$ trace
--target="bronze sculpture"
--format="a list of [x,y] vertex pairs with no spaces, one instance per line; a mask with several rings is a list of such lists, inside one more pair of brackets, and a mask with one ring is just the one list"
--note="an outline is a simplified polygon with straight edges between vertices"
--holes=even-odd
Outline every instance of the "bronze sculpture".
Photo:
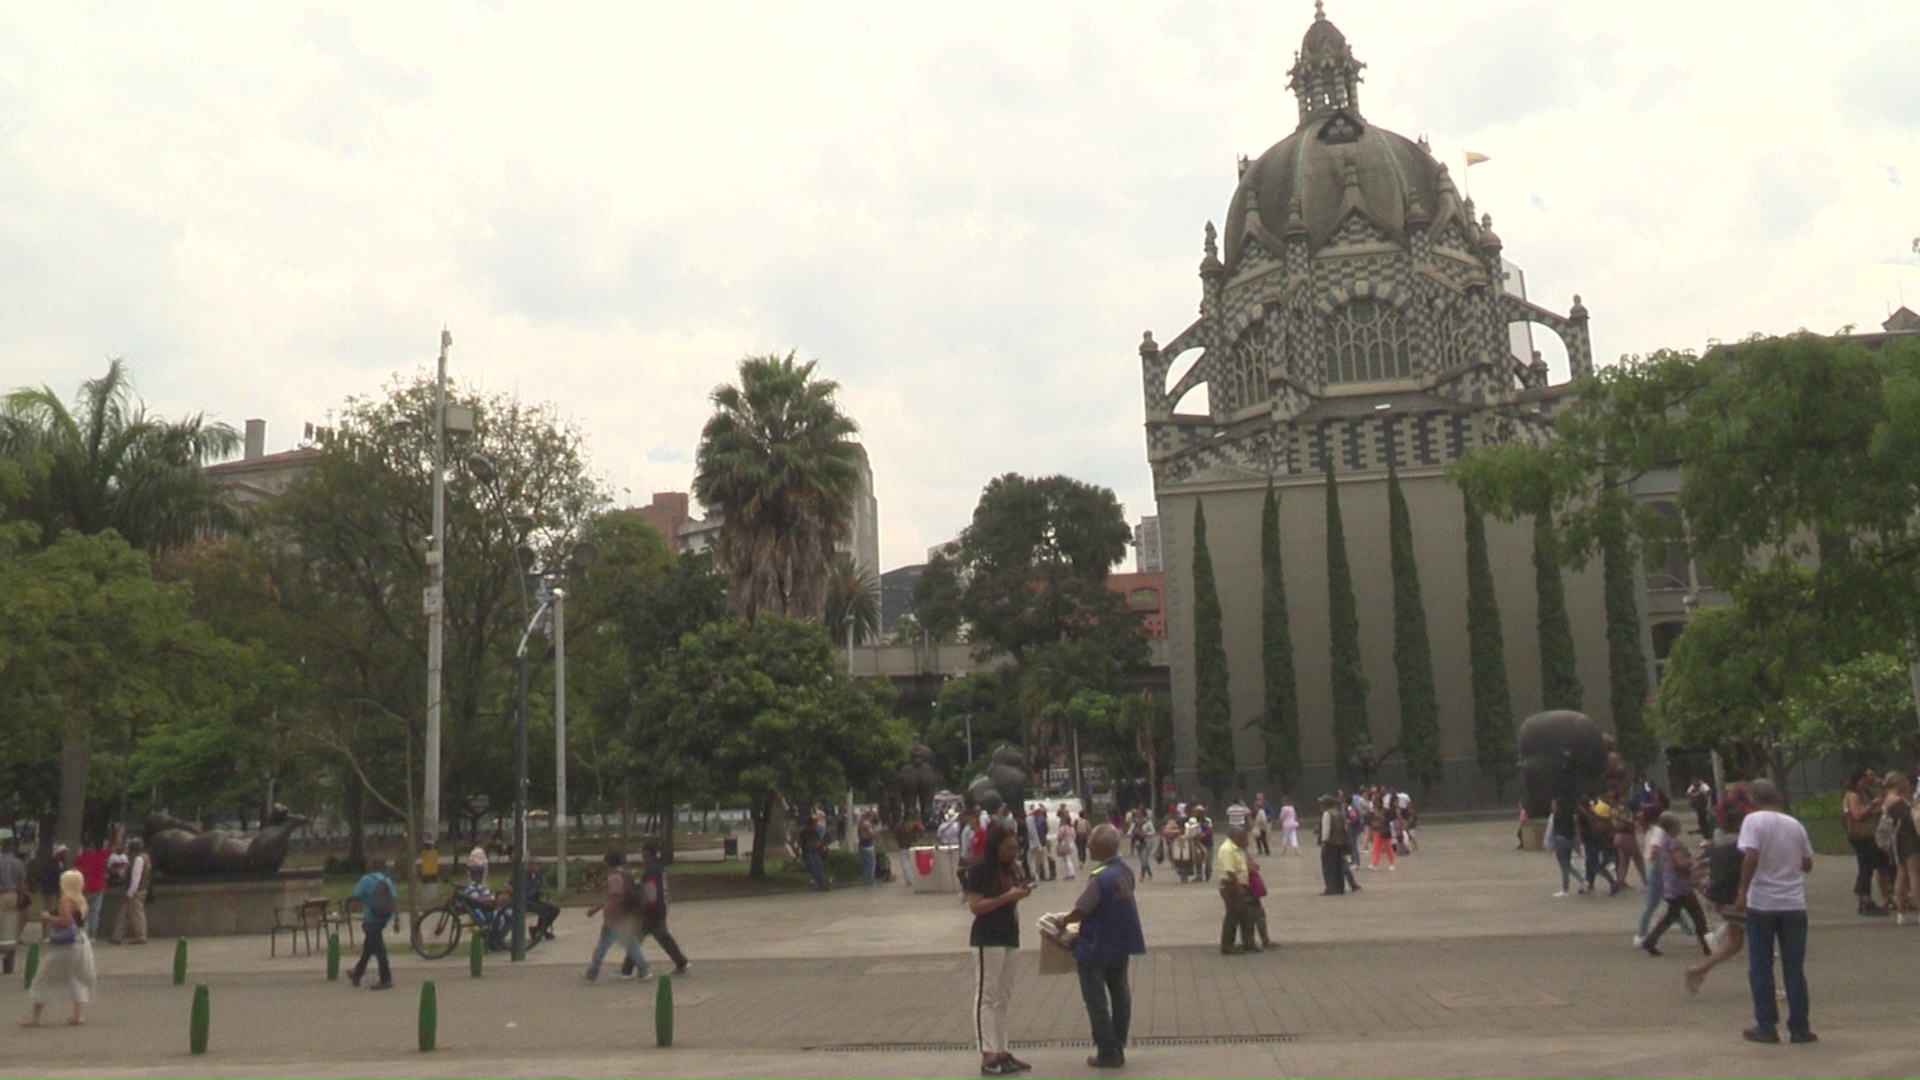
[[264,827],[250,838],[220,830],[204,831],[189,823],[157,811],[147,816],[144,833],[157,873],[183,876],[194,875],[278,872],[286,856],[292,832],[309,820],[290,814],[285,806],[275,805]]

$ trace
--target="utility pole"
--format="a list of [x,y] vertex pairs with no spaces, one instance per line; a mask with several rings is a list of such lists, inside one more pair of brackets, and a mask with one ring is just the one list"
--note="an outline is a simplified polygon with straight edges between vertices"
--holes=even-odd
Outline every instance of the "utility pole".
[[438,356],[434,424],[435,432],[432,486],[432,536],[427,556],[429,581],[424,602],[429,622],[427,708],[425,744],[423,818],[424,849],[422,855],[424,877],[437,881],[437,832],[440,814],[441,721],[444,641],[445,491],[447,410],[446,395],[448,352],[452,344],[451,332],[443,327]]
[[551,622],[555,654],[556,801],[553,823],[556,833],[556,898],[563,901],[566,895],[568,874],[567,835],[567,736],[566,721],[565,588],[552,589]]

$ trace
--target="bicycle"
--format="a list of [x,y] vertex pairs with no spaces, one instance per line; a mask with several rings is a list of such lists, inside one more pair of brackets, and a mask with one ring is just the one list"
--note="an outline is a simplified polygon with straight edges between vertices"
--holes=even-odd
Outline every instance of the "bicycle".
[[[413,924],[411,943],[413,951],[424,959],[433,960],[446,957],[455,951],[468,932],[481,935],[489,952],[509,947],[511,907],[487,908],[487,915],[483,917],[463,892],[456,891],[440,904],[420,914]],[[533,932],[535,927],[528,925],[524,948],[530,952],[545,936]]]

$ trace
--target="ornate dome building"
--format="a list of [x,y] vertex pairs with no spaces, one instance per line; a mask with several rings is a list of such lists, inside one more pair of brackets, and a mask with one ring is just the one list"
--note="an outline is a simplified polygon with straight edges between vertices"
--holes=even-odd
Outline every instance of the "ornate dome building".
[[[1319,5],[1288,74],[1299,110],[1296,129],[1254,160],[1242,159],[1221,236],[1210,221],[1205,229],[1199,317],[1162,347],[1148,331],[1140,345],[1148,452],[1166,547],[1168,607],[1179,780],[1191,786],[1195,765],[1191,541],[1195,503],[1204,500],[1224,611],[1237,760],[1247,785],[1260,781],[1261,735],[1259,512],[1269,477],[1283,493],[1283,547],[1301,706],[1301,741],[1311,784],[1331,784],[1323,476],[1336,473],[1359,597],[1373,739],[1383,750],[1392,748],[1397,722],[1386,543],[1385,470],[1398,470],[1415,517],[1416,544],[1440,694],[1443,751],[1449,759],[1474,757],[1464,635],[1464,512],[1458,491],[1441,475],[1448,464],[1483,443],[1538,438],[1569,384],[1550,385],[1546,364],[1514,350],[1512,326],[1532,323],[1560,337],[1575,376],[1592,369],[1587,312],[1577,295],[1564,315],[1537,305],[1510,287],[1501,239],[1424,144],[1374,125],[1360,110],[1361,61]],[[1530,532],[1489,523],[1515,713],[1522,718],[1540,706]],[[1583,683],[1604,688],[1604,640],[1597,632],[1598,575],[1576,574],[1567,581]],[[1473,778],[1450,766],[1448,784],[1461,773],[1457,802],[1477,799]],[[1175,411],[1204,386],[1206,413]],[[1587,698],[1604,716],[1604,690]]]

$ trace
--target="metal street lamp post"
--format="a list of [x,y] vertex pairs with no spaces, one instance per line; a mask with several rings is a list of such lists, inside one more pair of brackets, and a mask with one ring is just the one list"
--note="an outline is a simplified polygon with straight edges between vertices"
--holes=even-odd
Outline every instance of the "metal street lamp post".
[[444,642],[445,507],[446,436],[447,422],[446,388],[448,353],[452,343],[451,333],[443,327],[437,364],[430,548],[426,557],[430,576],[424,603],[429,621],[428,644],[428,676],[424,767],[423,828],[424,840],[422,856],[424,875],[431,880],[438,878],[437,835],[440,813],[441,720]]

